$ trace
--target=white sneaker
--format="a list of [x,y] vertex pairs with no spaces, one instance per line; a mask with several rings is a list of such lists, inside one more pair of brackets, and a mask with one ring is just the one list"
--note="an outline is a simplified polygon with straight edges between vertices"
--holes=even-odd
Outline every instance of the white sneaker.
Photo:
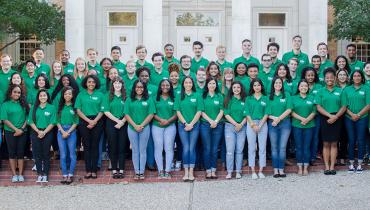
[[232,177],[232,174],[231,173],[227,173],[226,177],[224,178],[229,179],[233,178]]
[[252,178],[253,180],[258,179],[258,177],[256,173],[252,173]]
[[18,177],[18,181],[20,182],[24,182],[25,180],[24,181],[24,176],[20,175]]
[[32,171],[37,171],[36,164],[34,164],[32,168]]
[[358,174],[362,174],[363,170],[361,166],[362,165],[358,165],[356,169],[356,173]]
[[260,179],[264,179],[265,177],[265,176],[261,171],[260,173],[259,171],[258,176]]
[[48,177],[46,176],[42,176],[42,181],[43,183],[47,183],[48,181]]
[[12,176],[11,182],[14,183],[18,182],[19,180],[17,175],[13,175],[15,176]]
[[236,178],[237,179],[241,179],[242,177],[241,173],[238,173],[237,171],[235,179]]
[[43,176],[38,176],[36,182],[36,183],[40,183],[43,182]]

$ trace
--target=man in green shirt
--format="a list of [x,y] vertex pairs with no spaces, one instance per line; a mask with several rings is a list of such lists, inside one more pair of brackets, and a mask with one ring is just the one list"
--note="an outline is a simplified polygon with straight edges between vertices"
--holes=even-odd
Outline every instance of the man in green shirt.
[[292,79],[293,84],[295,82],[299,83],[297,82],[300,80],[301,76],[297,71],[298,67],[298,60],[295,58],[291,58],[288,62],[287,67],[288,65],[290,75]]
[[150,78],[150,83],[155,86],[158,87],[162,79],[169,79],[169,74],[168,70],[163,69],[163,61],[164,57],[163,57],[162,53],[158,52],[153,54],[152,59],[154,65],[154,69],[152,71],[151,69]]
[[70,54],[68,50],[64,49],[60,55],[60,59],[63,66],[64,72],[64,74],[68,74],[73,76],[74,74],[74,66],[73,64],[69,62],[70,56]]
[[323,84],[324,84],[324,80],[323,71],[321,71],[321,57],[318,55],[314,55],[313,57],[312,55],[310,67],[311,65],[315,70],[317,74],[317,75],[319,78],[320,83]]
[[179,81],[179,85],[182,86],[182,83],[183,79],[187,76],[189,76],[194,79],[193,80],[194,82],[196,81],[196,77],[195,73],[191,72],[190,68],[191,68],[192,61],[190,56],[186,55],[184,55],[180,58],[180,62],[181,68],[179,77],[180,77]]
[[191,67],[191,72],[195,73],[199,70],[198,69],[202,68],[206,69],[209,63],[209,61],[202,56],[203,49],[203,45],[200,41],[196,41],[193,43],[193,47],[194,57],[192,60]]
[[140,69],[139,68],[144,66],[147,67],[151,72],[154,68],[153,64],[150,63],[146,61],[147,51],[146,47],[144,45],[140,45],[136,47],[136,54],[137,58],[136,65],[136,69]]
[[12,65],[12,60],[9,54],[4,54],[1,56],[0,65],[1,66],[0,73],[0,102],[2,103],[5,98],[6,93],[8,89],[9,82],[11,78],[11,75],[16,72],[15,70],[11,69]]
[[262,81],[264,86],[265,91],[268,93],[270,92],[270,84],[272,81],[274,77],[275,72],[276,71],[271,68],[272,63],[272,59],[270,54],[263,54],[261,58],[262,63],[262,67],[260,67],[261,71],[259,71],[258,79],[259,77]]
[[293,47],[292,51],[288,52],[284,54],[282,59],[283,63],[288,64],[288,63],[291,58],[295,58],[298,60],[298,64],[297,71],[298,75],[300,75],[303,68],[309,65],[309,60],[307,54],[303,53],[301,50],[302,41],[302,37],[299,35],[297,35],[292,38],[292,43]]
[[173,54],[174,54],[174,46],[171,44],[169,43],[165,45],[164,48],[165,55],[163,63],[163,69],[168,71],[168,66],[173,63],[175,63],[179,64],[179,60],[175,58]]
[[[44,51],[42,48],[36,48],[33,53],[32,56],[36,64],[36,74],[38,75],[42,73],[44,73],[50,80],[50,73],[51,69],[49,65],[42,62],[45,56]],[[22,76],[26,75],[27,73],[25,66],[22,69]]]
[[232,63],[227,61],[225,58],[226,56],[226,47],[221,45],[219,45],[216,49],[216,53],[217,59],[216,64],[219,65],[221,73],[223,76],[223,72],[225,68],[232,68]]
[[251,54],[252,46],[252,42],[248,39],[244,39],[242,42],[242,49],[243,53],[242,56],[238,57],[239,58],[234,59],[233,63],[233,67],[234,69],[235,65],[241,62],[245,63],[247,66],[252,63],[254,63],[260,66],[260,63],[257,58],[253,57]]
[[349,64],[349,66],[351,70],[351,72],[354,72],[356,70],[363,70],[364,66],[363,62],[356,59],[356,46],[353,44],[348,44],[346,48],[346,52]]
[[111,49],[111,55],[113,63],[113,67],[115,67],[118,71],[119,76],[122,77],[126,74],[126,68],[125,64],[120,61],[120,58],[122,54],[121,49],[119,46],[113,46]]
[[328,59],[328,47],[326,43],[322,42],[318,44],[317,48],[318,54],[321,58],[321,63],[320,67],[319,72],[323,72],[326,68],[330,67],[334,67],[334,63]]
[[196,81],[195,83],[196,91],[198,94],[203,95],[203,93],[206,83],[206,72],[204,68],[201,68],[197,71],[196,76]]
[[267,45],[267,53],[270,54],[272,61],[271,67],[272,71],[274,71],[275,73],[277,66],[281,63],[283,62],[281,60],[277,58],[279,51],[280,47],[277,43],[273,42]]
[[101,67],[97,61],[98,52],[94,49],[93,48],[89,48],[87,51],[87,56],[88,60],[87,62],[89,71],[93,69],[96,71],[98,78],[103,77],[104,71],[102,67]]

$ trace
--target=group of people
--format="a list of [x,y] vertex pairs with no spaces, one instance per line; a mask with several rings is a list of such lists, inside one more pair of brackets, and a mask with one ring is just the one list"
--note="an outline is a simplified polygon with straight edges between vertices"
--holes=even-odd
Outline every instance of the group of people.
[[159,52],[153,54],[149,63],[145,46],[139,45],[136,49],[137,60],[130,60],[125,64],[120,61],[122,54],[120,47],[111,47],[111,58],[104,58],[98,63],[98,52],[94,49],[87,49],[87,60],[81,57],[70,63],[69,50],[63,50],[58,61],[54,61],[50,66],[43,62],[45,52],[41,49],[35,49],[32,60],[27,60],[19,70],[12,69],[12,58],[4,53],[1,57],[0,84],[0,119],[3,125],[1,133],[7,147],[13,182],[24,182],[24,153],[29,151],[30,145],[38,176],[36,182],[47,182],[50,165],[50,149],[59,150],[62,182],[68,184],[73,182],[76,160],[76,148],[83,151],[86,171],[84,179],[97,178],[97,172],[101,165],[102,153],[108,152],[113,178],[124,178],[126,155],[130,147],[136,179],[143,179],[146,167],[158,169],[158,178],[171,178],[172,169],[184,169],[183,181],[194,181],[194,166],[199,163],[205,167],[206,178],[217,178],[217,164],[219,157],[227,169],[226,179],[232,179],[234,171],[237,179],[241,178],[244,156],[252,172],[251,179],[265,178],[263,171],[266,166],[266,151],[270,146],[274,178],[287,177],[284,171],[286,159],[287,147],[294,147],[299,175],[307,175],[310,164],[314,163],[321,149],[327,175],[336,175],[335,166],[338,160],[341,165],[348,158],[348,171],[361,173],[368,150],[369,140],[368,136],[370,125],[368,115],[370,104],[370,64],[356,60],[356,45],[347,45],[347,56],[337,56],[334,63],[328,59],[328,47],[324,42],[317,45],[318,54],[309,59],[301,49],[302,39],[299,35],[292,37],[292,50],[284,54],[281,61],[278,57],[279,47],[278,43],[269,43],[260,60],[251,55],[252,43],[248,38],[242,41],[243,54],[232,62],[226,60],[226,47],[218,46],[216,50],[217,61],[209,61],[202,56],[203,44],[198,41],[193,43],[194,58],[184,54],[179,60],[174,57],[174,47],[171,43],[164,46],[164,55]]

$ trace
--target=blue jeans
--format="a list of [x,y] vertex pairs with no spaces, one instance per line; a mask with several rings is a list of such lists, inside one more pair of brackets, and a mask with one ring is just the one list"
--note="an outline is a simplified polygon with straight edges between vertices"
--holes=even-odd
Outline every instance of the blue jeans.
[[178,125],[178,129],[183,149],[182,158],[183,156],[183,164],[184,168],[194,168],[196,159],[196,153],[195,148],[198,140],[199,132],[199,123],[196,123],[191,131],[186,131],[184,130],[185,126],[183,124],[179,123]]
[[[150,134],[147,147],[147,163],[146,163],[148,167],[154,168],[155,166],[155,164],[154,143],[152,135]],[[150,128],[152,128],[152,124],[149,124]]]
[[[246,130],[248,146],[248,161],[249,167],[255,167],[255,163],[257,146],[257,141],[258,143],[259,157],[259,167],[266,167],[266,147],[268,131],[268,127],[266,121],[262,126],[258,133],[255,132],[250,125],[251,124],[248,124]],[[256,125],[259,125],[260,120],[253,120]]]
[[[68,175],[73,176],[76,165],[76,143],[77,139],[76,134],[76,130],[74,130],[70,135],[69,137],[65,139],[62,137],[62,133],[58,130],[57,137],[60,154],[60,162],[63,176],[67,176]],[[62,125],[62,127],[64,131],[68,131],[70,129],[71,125]],[[67,168],[67,153],[69,153],[69,158],[70,162],[69,165],[69,169],[68,171]],[[68,173],[69,170],[69,174]]]
[[173,124],[168,126],[169,127],[162,128],[158,126],[154,125],[152,127],[152,135],[154,143],[154,151],[155,159],[157,166],[159,172],[164,170],[163,169],[163,149],[165,152],[165,156],[166,164],[165,169],[166,173],[171,171],[171,166],[174,156],[174,144],[176,133],[176,126],[173,122]]
[[293,127],[293,133],[295,142],[296,150],[296,155],[297,165],[300,166],[304,165],[306,166],[310,165],[309,164],[311,152],[310,154],[310,147],[314,131],[315,128],[303,128]]
[[128,126],[128,135],[132,148],[132,159],[134,167],[135,173],[136,174],[144,174],[147,155],[146,150],[147,152],[147,146],[150,134],[150,127],[148,124],[141,132],[137,132],[137,131]]
[[224,125],[221,121],[215,128],[211,128],[209,123],[207,122],[201,122],[200,126],[200,130],[201,138],[203,142],[203,153],[204,165],[207,172],[216,171],[217,165],[217,161],[218,147],[224,131]]
[[321,117],[320,115],[316,115],[315,118],[315,127],[313,135],[313,138],[311,144],[311,159],[312,161],[316,160],[320,137],[320,127]]
[[235,158],[235,162],[236,172],[240,173],[241,171],[243,159],[243,152],[246,136],[246,126],[243,126],[241,130],[237,131],[235,131],[235,126],[230,123],[225,123],[225,131],[224,129],[225,134],[226,154],[226,165],[227,171],[228,173],[232,173],[234,169],[234,160]]
[[284,169],[285,165],[286,155],[286,150],[287,142],[289,138],[291,130],[291,120],[288,118],[279,123],[277,126],[272,126],[272,120],[269,120],[268,125],[268,129],[271,145],[272,164],[274,169]]
[[345,120],[344,120],[346,128],[348,135],[348,148],[349,160],[352,161],[354,160],[354,156],[355,146],[356,142],[358,145],[358,160],[363,160],[364,154],[365,145],[367,128],[368,128],[368,117],[365,117],[355,122],[350,119],[351,118],[345,117]]

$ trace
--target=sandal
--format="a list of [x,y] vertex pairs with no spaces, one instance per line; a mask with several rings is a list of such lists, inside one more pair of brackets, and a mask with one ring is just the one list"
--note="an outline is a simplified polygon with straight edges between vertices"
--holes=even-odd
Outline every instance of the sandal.
[[68,177],[67,176],[63,176],[62,180],[59,182],[62,184],[67,184]]
[[84,177],[85,179],[89,179],[92,178],[92,174],[91,173],[87,173]]
[[92,179],[97,179],[97,174],[96,173],[92,173],[91,176]]

